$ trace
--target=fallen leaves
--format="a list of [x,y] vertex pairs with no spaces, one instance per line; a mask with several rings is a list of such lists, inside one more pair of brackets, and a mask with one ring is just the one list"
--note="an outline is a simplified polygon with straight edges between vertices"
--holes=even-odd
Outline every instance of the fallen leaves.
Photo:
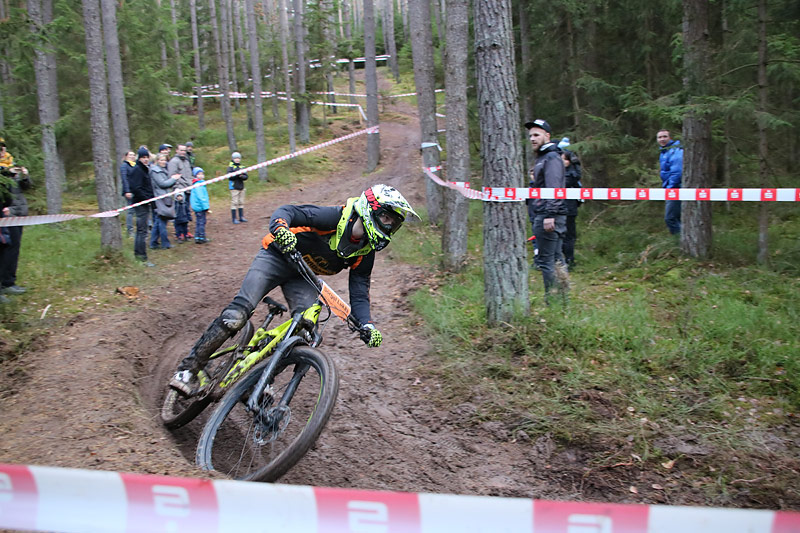
[[123,286],[117,288],[115,292],[123,295],[132,300],[138,298],[140,294],[140,288],[133,286]]

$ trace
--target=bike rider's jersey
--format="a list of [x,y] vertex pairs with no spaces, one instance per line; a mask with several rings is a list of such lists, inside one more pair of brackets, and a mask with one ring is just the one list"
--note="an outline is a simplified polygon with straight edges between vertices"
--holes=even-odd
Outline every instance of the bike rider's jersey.
[[375,253],[373,249],[366,250],[366,239],[356,254],[343,258],[331,246],[331,239],[337,239],[337,228],[344,212],[345,206],[320,206],[308,205],[283,205],[273,213],[269,226],[270,232],[262,240],[262,246],[280,254],[277,244],[273,244],[275,231],[282,226],[287,228],[297,236],[297,247],[312,270],[318,275],[330,275],[338,273],[346,268],[350,268],[349,283],[350,303],[353,315],[364,324],[370,322],[369,299],[370,278],[374,262]]

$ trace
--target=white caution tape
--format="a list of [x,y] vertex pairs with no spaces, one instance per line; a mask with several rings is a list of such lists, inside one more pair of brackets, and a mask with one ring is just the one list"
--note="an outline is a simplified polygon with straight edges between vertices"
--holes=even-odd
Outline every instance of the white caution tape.
[[103,218],[114,217],[127,210],[187,191],[230,178],[234,176],[268,166],[297,157],[359,136],[379,131],[379,126],[374,126],[300,150],[248,167],[214,178],[197,183],[182,189],[177,189],[151,199],[113,210],[87,215],[63,214],[22,217],[12,217],[0,218],[0,227],[17,226],[25,226],[52,223],[88,217],[93,218]]
[[[688,188],[674,189],[652,188],[529,188],[485,187],[480,191],[459,189],[464,196],[485,201],[524,201],[530,199],[614,200],[662,201],[667,200],[694,201],[717,201],[800,202],[800,188]],[[435,182],[443,186],[450,187],[450,185],[437,177],[428,168],[423,168],[427,176]]]
[[263,531],[269,522],[278,530],[298,533],[326,531],[392,531],[415,532],[466,531],[480,533],[511,531],[525,533],[669,533],[677,531],[712,533],[788,533],[800,531],[800,513],[794,512],[606,503],[562,502],[529,499],[372,491],[229,481],[219,481],[59,468],[0,464],[0,528],[19,530],[77,532],[95,531],[134,532],[174,531],[211,532]]

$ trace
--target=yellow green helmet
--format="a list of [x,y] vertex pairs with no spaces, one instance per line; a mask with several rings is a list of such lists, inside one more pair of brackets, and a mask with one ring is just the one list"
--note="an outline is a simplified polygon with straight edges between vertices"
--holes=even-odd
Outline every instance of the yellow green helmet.
[[370,244],[374,250],[378,251],[384,248],[389,244],[391,237],[401,226],[408,214],[420,218],[403,196],[393,187],[379,183],[365,190],[355,203],[354,208],[361,219]]

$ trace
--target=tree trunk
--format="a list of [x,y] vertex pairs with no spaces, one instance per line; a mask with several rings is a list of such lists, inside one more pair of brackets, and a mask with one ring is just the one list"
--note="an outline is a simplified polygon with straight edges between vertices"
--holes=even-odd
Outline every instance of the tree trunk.
[[[467,92],[469,15],[469,3],[462,0],[447,0],[445,74],[447,162],[446,175],[447,181],[469,181],[470,171],[470,161],[468,127]],[[462,269],[466,259],[468,226],[468,199],[452,189],[445,189],[444,194],[445,207],[444,225],[442,236],[443,267],[454,272]]]
[[[350,7],[351,0],[345,0],[342,2],[343,6],[343,14],[345,38],[349,44],[348,50],[352,56],[352,31]],[[353,59],[351,57],[348,66],[349,88],[350,95],[349,100],[352,105],[357,103],[356,97],[354,95],[356,90],[355,79],[355,71]]]
[[430,0],[430,6],[432,6],[433,13],[436,26],[439,45],[439,49],[442,59],[444,58],[445,50],[445,42],[443,13],[441,11],[439,0]]
[[[709,64],[708,21],[708,0],[683,0],[684,81],[684,89],[688,96],[689,110],[683,121],[684,152],[682,184],[685,188],[710,188],[711,178],[710,158],[711,142],[711,121],[707,111],[702,110],[703,100],[708,94],[708,82],[706,78]],[[710,255],[712,242],[712,220],[711,203],[706,201],[684,201],[682,212],[681,248],[684,253],[697,258],[705,258]]]
[[[237,0],[233,0],[231,14],[235,21],[235,27],[237,42],[239,50],[239,61],[242,83],[243,92],[248,93],[253,91],[252,71],[248,72],[243,32],[241,3]],[[254,100],[251,96],[246,99],[247,106],[248,122],[248,128],[251,132],[255,129],[254,116]],[[257,31],[254,25],[253,31]],[[248,77],[252,80],[248,82]],[[257,34],[255,37],[257,43]],[[263,115],[262,117],[262,125],[263,123]]]
[[288,56],[288,49],[287,45],[289,37],[287,8],[286,4],[286,0],[278,0],[280,24],[281,28],[281,50],[283,67],[284,85],[286,96],[286,107],[290,152],[294,153],[296,150],[295,125],[293,115],[292,88],[292,83],[290,75],[290,66]]
[[296,77],[297,93],[295,97],[297,101],[296,108],[298,112],[297,121],[299,139],[301,143],[308,144],[310,140],[309,107],[306,83],[306,72],[307,66],[306,56],[305,31],[303,8],[303,0],[293,0],[294,11],[294,26],[296,46]]
[[[168,61],[166,41],[165,41],[162,36],[159,40],[160,53],[161,69],[166,71],[168,67]],[[162,4],[161,5],[161,0],[156,0],[157,12],[160,16]]]
[[[766,0],[758,0],[758,67],[757,76],[759,101],[757,122],[759,138],[759,165],[760,187],[766,189],[769,185],[769,169],[767,127],[768,97],[768,80],[767,75],[768,57],[767,28],[767,9]],[[759,232],[757,260],[759,264],[766,265],[769,261],[768,233],[769,229],[769,202],[761,201],[759,205]]]
[[[367,127],[372,127],[379,125],[378,110],[378,99],[376,52],[375,39],[375,22],[373,0],[364,0],[364,23],[365,63],[365,80],[367,99]],[[372,172],[376,169],[380,159],[380,137],[379,132],[367,134],[367,172]]]
[[[262,80],[260,62],[260,56],[258,45],[255,10],[255,4],[254,0],[245,0],[247,32],[248,31],[253,91],[254,99],[253,97],[256,140],[257,158],[259,163],[267,160],[266,147],[264,132],[262,89]],[[261,167],[258,171],[259,178],[262,182],[267,180],[267,167]]]
[[580,109],[578,87],[578,75],[579,59],[577,56],[575,42],[575,35],[572,18],[572,14],[567,9],[566,13],[567,35],[566,34],[569,62],[568,67],[571,92],[573,119],[572,129],[575,134],[580,126]]
[[[513,51],[510,0],[474,0],[475,61],[478,111],[481,130],[481,149],[483,164],[483,185],[487,187],[523,187],[523,172],[519,139],[520,123]],[[484,207],[484,289],[488,324],[497,325],[511,321],[516,313],[526,314],[529,310],[528,289],[528,267],[526,257],[526,210],[523,202],[485,202]]]
[[181,54],[178,35],[178,29],[176,7],[175,0],[170,0],[170,6],[172,25],[174,34],[173,39],[173,43],[176,65],[176,71],[179,84],[183,82],[183,76]]
[[190,0],[190,13],[191,19],[192,41],[194,60],[195,80],[197,100],[198,122],[198,130],[203,131],[205,127],[204,112],[204,103],[202,95],[202,66],[200,58],[196,0]]
[[[520,71],[523,87],[527,86],[531,78],[532,62],[532,55],[530,33],[530,26],[528,14],[529,4],[525,2],[519,2],[520,51],[520,58],[521,62]],[[534,120],[534,91],[530,90],[525,90],[521,96],[521,114],[524,121]],[[529,142],[523,142],[525,163],[524,168],[528,168],[533,162],[534,156]]]
[[[131,147],[123,80],[119,41],[117,31],[116,0],[101,0],[102,16],[102,33],[105,45],[106,61],[108,72],[108,87],[111,116],[111,123],[114,135],[115,155],[114,161],[122,161],[124,155]],[[117,168],[117,190],[122,191],[121,177]],[[117,202],[121,196],[117,195]]]
[[[435,167],[440,165],[440,153],[438,148],[434,84],[434,63],[429,0],[409,0],[409,17],[417,101],[421,132],[421,147],[424,167]],[[442,212],[443,192],[439,186],[425,176],[428,214],[430,223],[437,225],[442,222]]]
[[390,69],[397,83],[400,81],[399,64],[397,53],[397,49],[394,31],[394,0],[384,0],[383,10],[384,32],[387,44],[387,48],[386,52],[389,56],[389,63]]
[[[54,53],[45,42],[43,38],[44,26],[51,21],[44,18],[43,7],[40,0],[27,0],[28,15],[31,21],[31,31],[34,42],[34,68],[36,81],[39,118],[42,131],[42,147],[48,214],[62,213],[62,188],[65,181],[65,175],[63,161],[58,151],[55,130],[55,125],[59,118],[58,88],[55,67]],[[48,3],[52,0],[43,0]]]
[[221,37],[219,28],[220,24],[224,29],[227,25],[227,21],[223,15],[218,24],[216,13],[216,0],[209,0],[210,13],[212,32],[212,39],[214,40],[218,74],[221,94],[221,109],[223,118],[226,124],[227,137],[230,151],[232,152],[237,150],[237,146],[233,126],[232,109],[231,111],[229,92],[229,81],[227,75],[228,69],[227,58],[228,54],[227,47],[227,42]]
[[[220,0],[220,32],[223,50],[227,50],[227,73],[231,89],[235,94],[240,92],[237,69],[236,52],[236,47],[233,26],[233,16],[231,6],[231,0]],[[240,108],[240,98],[233,98],[234,109],[238,112]]]
[[[86,59],[88,71],[91,127],[92,147],[98,205],[102,212],[117,208],[117,192],[114,183],[113,167],[110,157],[111,153],[108,108],[106,72],[103,55],[103,41],[99,0],[82,0],[86,49]],[[100,218],[101,234],[101,246],[105,252],[112,250],[117,252],[121,250],[122,244],[121,228],[118,217]]]

